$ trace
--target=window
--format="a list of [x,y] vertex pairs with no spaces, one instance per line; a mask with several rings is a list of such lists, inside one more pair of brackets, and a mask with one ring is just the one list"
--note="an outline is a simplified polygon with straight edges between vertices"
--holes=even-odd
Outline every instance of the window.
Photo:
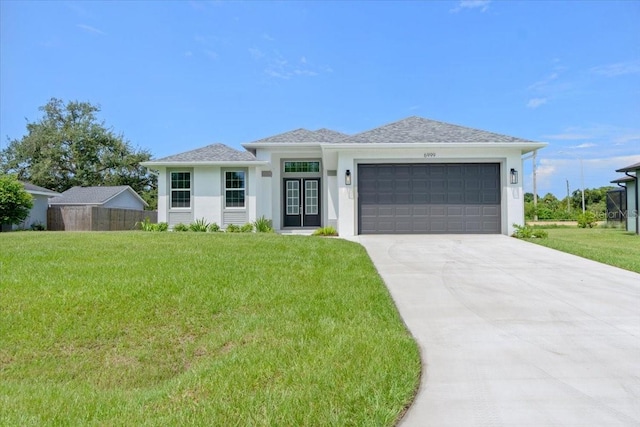
[[225,208],[245,208],[245,171],[227,171],[225,174]]
[[284,173],[316,173],[320,172],[320,161],[284,161]]
[[191,172],[171,172],[171,208],[190,208],[191,184]]

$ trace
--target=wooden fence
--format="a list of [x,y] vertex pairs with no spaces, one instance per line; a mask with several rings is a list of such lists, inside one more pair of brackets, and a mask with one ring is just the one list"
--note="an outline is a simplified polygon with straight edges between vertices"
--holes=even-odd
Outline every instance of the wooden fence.
[[153,223],[157,222],[157,211],[141,211],[124,209],[106,208],[91,206],[64,206],[62,207],[49,207],[47,213],[47,229],[53,231],[104,231],[131,230],[136,228],[136,223],[143,221],[146,217]]

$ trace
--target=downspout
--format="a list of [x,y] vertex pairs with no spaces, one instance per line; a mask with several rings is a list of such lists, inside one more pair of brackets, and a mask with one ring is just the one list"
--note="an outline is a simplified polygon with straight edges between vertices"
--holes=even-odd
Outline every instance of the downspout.
[[626,176],[627,176],[634,179],[635,183],[635,208],[634,215],[635,213],[636,230],[636,234],[640,235],[639,222],[640,217],[639,206],[639,202],[638,198],[639,196],[638,181],[638,177],[635,175],[631,175],[627,172],[624,172]]

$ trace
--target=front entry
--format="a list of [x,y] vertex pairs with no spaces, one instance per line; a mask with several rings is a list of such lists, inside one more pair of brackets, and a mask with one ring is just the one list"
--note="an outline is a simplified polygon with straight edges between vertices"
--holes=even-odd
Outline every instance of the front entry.
[[320,211],[321,213],[320,200],[320,178],[285,178],[283,181],[284,222],[284,227],[319,227],[321,224]]

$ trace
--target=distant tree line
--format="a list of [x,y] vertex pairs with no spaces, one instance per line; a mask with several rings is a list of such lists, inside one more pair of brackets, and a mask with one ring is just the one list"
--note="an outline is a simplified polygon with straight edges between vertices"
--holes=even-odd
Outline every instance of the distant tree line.
[[[524,197],[525,219],[529,220],[533,220],[536,214],[539,220],[577,220],[578,216],[582,213],[582,190],[576,190],[568,197],[560,199],[550,193],[548,193],[542,197],[538,196],[537,205],[537,210],[534,204],[534,197],[533,193],[525,193]],[[585,210],[592,212],[599,218],[604,218],[606,213],[607,195],[608,191],[614,189],[611,185],[598,188],[584,190]]]

